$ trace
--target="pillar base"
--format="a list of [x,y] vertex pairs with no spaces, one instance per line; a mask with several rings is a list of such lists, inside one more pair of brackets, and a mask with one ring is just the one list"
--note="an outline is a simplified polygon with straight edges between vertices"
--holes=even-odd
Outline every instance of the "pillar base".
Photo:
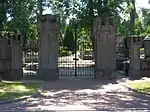
[[116,76],[116,71],[112,70],[96,70],[95,73],[95,79],[105,80],[116,79],[116,78],[117,74]]
[[130,70],[129,73],[129,77],[132,81],[133,80],[141,79],[142,75],[140,70]]
[[38,77],[43,80],[48,81],[53,80],[57,80],[59,78],[58,71],[57,69],[39,69],[38,73]]
[[5,71],[7,72],[0,72],[0,75],[3,80],[10,80],[11,72],[9,71]]
[[141,70],[142,77],[150,77],[150,70]]
[[21,70],[11,70],[11,75],[10,80],[21,80],[21,79],[23,76],[23,71]]

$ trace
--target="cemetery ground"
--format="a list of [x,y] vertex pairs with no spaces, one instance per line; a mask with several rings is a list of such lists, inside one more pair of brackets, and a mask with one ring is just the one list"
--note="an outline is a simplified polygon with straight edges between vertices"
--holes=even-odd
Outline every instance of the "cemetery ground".
[[0,101],[11,100],[22,97],[29,96],[33,94],[38,91],[38,88],[39,90],[41,84],[39,83],[28,82],[14,81],[2,81],[4,82],[0,82]]
[[[131,111],[138,110],[142,111],[146,110],[150,110],[150,96],[147,96],[143,94],[140,94],[128,89],[127,87],[123,86],[123,84],[129,84],[135,86],[135,87],[140,84],[141,85],[148,85],[150,80],[150,79],[146,80],[140,79],[142,80],[135,80],[133,81],[125,79],[124,80],[122,79],[114,81],[108,80],[90,80],[68,79],[58,79],[60,80],[43,82],[43,90],[44,90],[40,95],[33,97],[28,98],[28,99],[16,102],[13,102],[8,104],[4,104],[0,105],[0,111],[21,111],[25,112],[30,111],[54,111],[59,112],[59,110],[64,112],[69,111],[67,112],[74,111],[96,111],[94,110],[101,111],[120,111],[116,109],[123,109]],[[37,85],[39,86],[33,84],[33,85],[29,86],[35,90],[36,87],[36,91],[38,89],[40,85]],[[145,86],[142,87],[145,88]]]

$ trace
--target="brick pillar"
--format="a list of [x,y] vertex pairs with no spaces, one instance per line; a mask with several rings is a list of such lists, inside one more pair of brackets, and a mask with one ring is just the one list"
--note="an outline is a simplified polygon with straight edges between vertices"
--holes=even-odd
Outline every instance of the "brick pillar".
[[39,24],[39,55],[39,70],[38,74],[42,79],[47,80],[53,80],[58,79],[58,48],[58,37],[57,35],[59,30],[58,28],[58,24],[56,22],[56,16],[50,15],[44,15],[42,16],[42,20]]
[[21,79],[23,75],[22,66],[22,50],[21,39],[21,35],[13,35],[11,42],[12,46],[12,65],[11,76],[11,80],[20,80]]
[[96,66],[95,67],[95,78],[106,79],[111,78],[111,76],[116,75],[112,73],[115,73],[116,67],[116,29],[114,23],[115,22],[110,23],[110,19],[109,18],[105,18],[103,22],[100,17],[97,17],[94,21],[94,31],[95,45],[96,54],[95,57],[96,57],[95,62]]

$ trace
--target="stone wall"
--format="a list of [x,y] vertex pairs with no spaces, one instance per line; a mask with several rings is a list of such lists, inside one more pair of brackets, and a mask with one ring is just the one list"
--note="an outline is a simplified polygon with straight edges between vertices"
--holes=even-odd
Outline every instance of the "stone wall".
[[7,38],[3,39],[0,39],[0,74],[2,78],[2,79],[7,80],[20,80],[22,76],[22,54],[21,39],[21,35],[15,34],[17,35],[8,35],[8,40]]

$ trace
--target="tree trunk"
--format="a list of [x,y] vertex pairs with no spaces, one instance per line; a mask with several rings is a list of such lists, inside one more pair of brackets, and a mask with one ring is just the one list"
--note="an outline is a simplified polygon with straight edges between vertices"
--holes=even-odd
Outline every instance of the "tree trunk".
[[43,0],[38,0],[38,8],[39,12],[37,18],[38,16],[37,20],[40,21],[41,21],[42,17],[43,9]]
[[[130,35],[134,35],[134,30],[135,20],[136,16],[135,18],[136,13],[135,0],[132,0],[131,2],[133,6],[133,9],[131,9],[130,16]],[[129,7],[130,3],[128,0],[128,5]]]
[[93,4],[93,0],[89,0],[88,3],[87,7],[89,7],[89,15],[91,15],[91,24],[92,28],[91,26],[91,32],[90,30],[91,34],[90,37],[92,42],[93,52],[94,50],[94,42],[93,29],[93,25],[94,13],[93,8],[94,10]]

